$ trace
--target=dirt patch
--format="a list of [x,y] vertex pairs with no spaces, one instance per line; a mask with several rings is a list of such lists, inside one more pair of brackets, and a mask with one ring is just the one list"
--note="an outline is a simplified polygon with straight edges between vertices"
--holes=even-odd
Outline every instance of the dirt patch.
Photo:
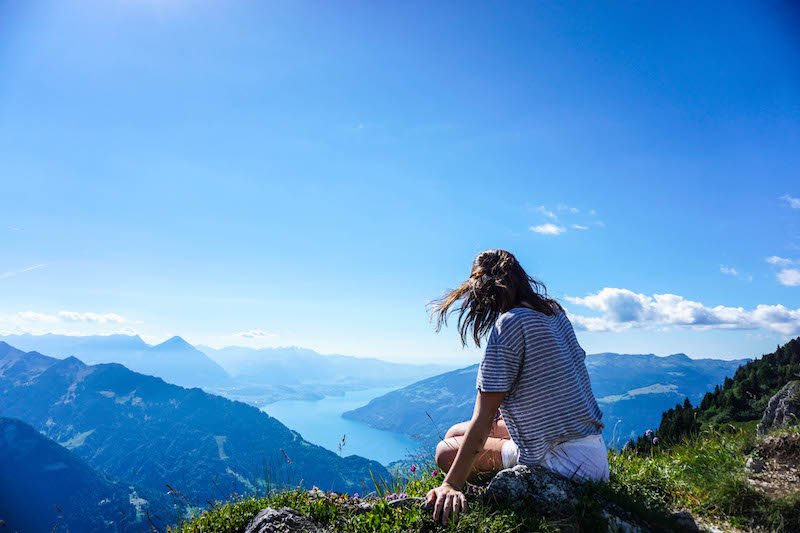
[[800,491],[800,433],[789,433],[791,434],[769,436],[759,441],[753,454],[752,463],[761,462],[754,471],[749,472],[749,480],[752,485],[772,497],[780,497]]

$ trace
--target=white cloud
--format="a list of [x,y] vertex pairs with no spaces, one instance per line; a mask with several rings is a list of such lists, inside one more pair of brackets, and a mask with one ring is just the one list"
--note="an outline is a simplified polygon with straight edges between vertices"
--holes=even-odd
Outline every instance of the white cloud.
[[786,202],[790,208],[795,209],[800,209],[800,198],[793,197],[787,193],[779,198]]
[[19,270],[15,271],[11,271],[0,273],[0,279],[4,279],[16,276],[20,274],[38,269],[47,266],[47,264],[39,264],[35,265]]
[[567,297],[568,302],[599,312],[601,316],[591,317],[569,314],[578,327],[591,331],[618,331],[635,328],[687,327],[700,330],[709,329],[765,329],[788,335],[800,334],[800,309],[791,310],[781,305],[758,305],[755,309],[747,310],[741,307],[717,306],[711,307],[675,294],[660,294],[646,295],[622,288],[607,288],[596,293],[581,297]]
[[578,224],[574,224],[571,226],[573,229],[580,230],[587,230],[590,228],[587,226]]
[[771,256],[766,258],[766,262],[773,265],[786,266],[792,264],[794,261],[790,259],[777,256]]
[[28,333],[37,335],[49,333],[69,335],[103,335],[115,333],[135,334],[135,330],[129,326],[140,322],[130,320],[116,313],[102,313],[62,310],[52,314],[27,310],[10,314],[0,315],[0,334],[19,334]]
[[724,265],[720,265],[720,272],[723,274],[727,275],[734,276],[734,277],[739,275],[739,272],[733,267]]
[[58,312],[57,316],[65,321],[74,322],[90,322],[102,324],[111,323],[116,323],[120,324],[129,322],[125,318],[115,313],[109,313],[101,314],[90,312],[80,312],[63,310]]
[[273,338],[278,336],[277,334],[271,333],[266,332],[260,329],[252,329],[252,330],[236,333],[233,336],[242,338],[251,339],[258,339]]
[[796,269],[785,268],[780,271],[777,275],[778,282],[785,286],[800,286],[800,270]]
[[540,234],[547,235],[558,235],[566,231],[565,227],[560,226],[550,223],[547,223],[536,226],[530,226],[530,231]]
[[548,209],[545,206],[541,205],[535,208],[535,211],[539,213],[548,218],[555,220],[557,219],[557,215],[552,211]]
[[28,310],[17,313],[16,316],[22,321],[39,322],[50,323],[54,323],[59,321],[58,317],[54,315],[49,315],[44,313],[40,313]]
[[568,212],[572,214],[576,214],[580,212],[581,211],[577,208],[573,207],[563,204],[558,204],[556,207],[557,210],[562,211]]

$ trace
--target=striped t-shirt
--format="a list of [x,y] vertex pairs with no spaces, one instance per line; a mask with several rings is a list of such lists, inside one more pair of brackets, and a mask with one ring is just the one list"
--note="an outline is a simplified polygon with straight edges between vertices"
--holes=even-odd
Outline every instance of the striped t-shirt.
[[518,307],[499,316],[490,335],[477,377],[477,389],[484,392],[508,392],[500,408],[512,440],[520,449],[519,464],[538,464],[546,453],[562,442],[600,433],[603,427],[601,413],[590,386],[590,380],[585,364],[585,353],[578,343],[571,324],[563,311],[551,316],[526,308]]

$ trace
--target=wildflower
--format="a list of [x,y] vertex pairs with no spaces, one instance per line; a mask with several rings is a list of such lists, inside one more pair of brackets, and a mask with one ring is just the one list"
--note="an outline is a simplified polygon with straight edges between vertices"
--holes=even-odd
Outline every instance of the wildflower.
[[358,492],[356,492],[353,494],[353,498],[358,499],[360,496]]
[[647,437],[651,437],[653,434],[653,430],[651,429],[647,429],[645,432],[645,436]]
[[658,444],[659,440],[659,438],[658,437],[654,437],[652,441],[653,444],[656,445]]
[[413,464],[410,466],[410,470],[413,474],[415,472],[417,467],[415,467],[417,466]]
[[435,477],[436,476],[440,473],[439,472],[438,470],[433,470],[431,474],[431,475]]

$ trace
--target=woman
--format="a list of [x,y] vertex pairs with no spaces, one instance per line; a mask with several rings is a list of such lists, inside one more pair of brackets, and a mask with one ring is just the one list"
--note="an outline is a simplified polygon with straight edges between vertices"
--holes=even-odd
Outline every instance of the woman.
[[433,314],[437,320],[437,332],[446,324],[450,312],[457,312],[462,345],[470,338],[480,347],[482,338],[488,336],[485,352],[479,367],[475,408],[471,420],[452,427],[436,448],[436,462],[447,474],[442,485],[428,493],[426,501],[434,506],[434,519],[444,523],[467,508],[463,490],[466,480],[478,474],[491,474],[518,464],[541,465],[576,480],[606,481],[608,477],[607,451],[601,435],[602,416],[590,387],[590,380],[584,363],[585,353],[578,343],[572,327],[561,306],[547,295],[544,285],[529,276],[511,253],[503,250],[487,250],[474,259],[470,277],[459,287],[435,302]]

